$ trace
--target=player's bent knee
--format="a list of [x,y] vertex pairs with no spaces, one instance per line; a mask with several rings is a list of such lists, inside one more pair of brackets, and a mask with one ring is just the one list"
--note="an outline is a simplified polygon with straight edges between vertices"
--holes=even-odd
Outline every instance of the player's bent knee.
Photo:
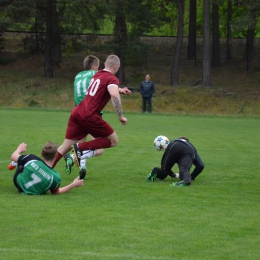
[[114,147],[118,145],[119,141],[117,140],[111,140],[111,147]]
[[197,166],[197,167],[201,173],[203,171],[205,166],[203,165],[205,164],[201,164]]
[[97,149],[95,152],[95,156],[100,156],[104,153],[104,149]]

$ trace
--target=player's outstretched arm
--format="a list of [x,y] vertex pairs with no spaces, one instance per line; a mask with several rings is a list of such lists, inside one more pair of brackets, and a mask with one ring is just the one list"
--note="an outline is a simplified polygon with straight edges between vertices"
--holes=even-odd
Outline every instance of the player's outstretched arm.
[[122,124],[126,124],[127,122],[127,120],[123,115],[121,102],[121,98],[119,92],[118,86],[114,85],[110,85],[108,90],[111,96],[111,98],[112,104],[117,114],[119,119]]
[[23,143],[21,143],[13,153],[11,156],[11,160],[15,162],[17,162],[19,157],[21,154],[22,153],[26,152],[26,150],[27,144]]
[[77,177],[72,183],[66,186],[59,188],[57,192],[53,194],[62,194],[67,192],[72,189],[76,187],[80,187],[84,184],[84,180],[83,179],[79,179],[79,177]]
[[131,93],[131,91],[126,87],[122,88],[119,88],[119,93],[121,94],[130,95]]

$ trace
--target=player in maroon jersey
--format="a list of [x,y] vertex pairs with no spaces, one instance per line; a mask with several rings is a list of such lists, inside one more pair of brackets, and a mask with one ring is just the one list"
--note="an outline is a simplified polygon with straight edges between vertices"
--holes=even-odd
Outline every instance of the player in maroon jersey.
[[[110,99],[120,122],[124,125],[127,123],[127,119],[123,116],[120,93],[128,95],[132,92],[127,88],[119,88],[119,80],[115,75],[119,69],[120,65],[120,59],[115,55],[109,55],[105,62],[105,68],[99,71],[92,77],[85,97],[81,103],[72,110],[68,123],[65,139],[62,145],[59,147],[57,156],[53,166],[54,167],[64,154],[65,154],[71,149],[74,154],[74,162],[77,167],[80,163],[81,151],[87,150],[91,150],[114,147],[118,144],[118,136],[112,127],[100,117],[100,113],[106,105]],[[76,142],[80,140],[90,133],[96,139],[80,143]]]

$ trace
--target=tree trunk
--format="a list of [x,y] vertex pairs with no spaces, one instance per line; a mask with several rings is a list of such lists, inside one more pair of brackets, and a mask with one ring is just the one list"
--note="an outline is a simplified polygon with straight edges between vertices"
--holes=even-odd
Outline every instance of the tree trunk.
[[231,60],[232,58],[232,51],[231,53],[232,47],[232,33],[231,29],[232,15],[232,0],[228,0],[228,4],[227,17],[227,33],[226,50],[226,58],[227,60]]
[[190,4],[189,23],[189,29],[188,42],[187,59],[190,60],[196,59],[196,42],[197,26],[196,22],[197,14],[197,1],[195,0],[190,0]]
[[173,63],[171,81],[171,85],[175,86],[179,85],[179,72],[180,62],[181,52],[183,41],[183,33],[184,13],[184,4],[185,0],[175,0],[175,2],[177,6],[179,15],[178,18],[178,26],[177,37],[175,46],[174,50]]
[[245,54],[244,54],[247,65],[246,63],[246,69],[248,72],[249,68],[249,62],[251,62],[254,58],[254,41],[255,33],[255,29],[251,28],[248,28],[246,37],[246,41]]
[[52,55],[53,62],[57,63],[61,63],[62,61],[61,41],[60,29],[59,22],[59,15],[57,11],[57,4],[56,0],[53,0],[53,8],[52,6],[53,14],[52,25],[53,29],[53,33],[52,38],[53,42]]
[[218,68],[216,67],[220,67],[221,63],[220,54],[220,49],[219,30],[219,5],[214,2],[213,1],[212,8],[212,66]]
[[[258,9],[255,5],[254,7],[250,9],[249,13],[250,21],[251,19],[251,24],[248,26],[246,38],[245,59],[247,60],[247,63],[253,60],[254,58],[254,45],[255,33],[257,21],[257,15]],[[248,63],[247,66],[248,68]]]
[[[118,77],[121,84],[125,83],[124,62],[126,53],[127,45],[127,29],[126,20],[124,14],[122,10],[123,3],[120,1],[118,1],[116,5],[115,16],[114,36],[115,48],[115,53],[120,59],[120,66],[119,70],[116,75]],[[122,7],[121,4],[121,2],[122,3]]]
[[52,26],[53,22],[52,21],[53,15],[52,8],[53,4],[53,0],[47,0],[46,13],[46,30],[45,49],[45,53],[44,72],[44,76],[48,78],[52,78],[53,76],[53,70],[52,51],[52,37],[53,33]]
[[35,36],[36,46],[36,53],[39,54],[40,54],[40,48],[39,39],[38,24],[38,20],[37,16],[33,19],[35,19],[35,34],[36,38]]
[[211,71],[210,52],[211,41],[210,32],[210,0],[203,0],[203,59],[202,86],[205,87],[209,87],[212,85],[211,80]]

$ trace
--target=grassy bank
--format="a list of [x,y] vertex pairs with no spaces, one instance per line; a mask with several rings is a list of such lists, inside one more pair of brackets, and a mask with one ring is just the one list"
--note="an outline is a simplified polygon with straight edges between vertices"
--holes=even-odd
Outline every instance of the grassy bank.
[[[201,44],[198,44],[198,55],[195,67],[194,61],[188,61],[185,54],[186,42],[184,43],[179,80],[181,84],[177,87],[170,86],[172,57],[174,40],[168,37],[167,39],[161,38],[146,38],[142,39],[150,46],[146,64],[139,66],[127,65],[125,69],[127,81],[124,85],[135,89],[130,97],[123,97],[123,110],[131,112],[141,112],[141,97],[137,89],[146,74],[150,74],[156,88],[156,92],[153,99],[154,113],[177,114],[186,114],[225,115],[260,116],[259,84],[259,65],[257,59],[250,63],[250,69],[246,71],[246,62],[241,58],[237,58],[227,62],[222,56],[223,63],[221,68],[212,70],[212,88],[201,88],[202,74]],[[44,60],[42,55],[33,55],[23,54],[19,45],[21,37],[14,35],[7,37],[6,42],[7,46],[4,55],[13,61],[0,67],[0,107],[5,108],[62,109],[69,110],[74,106],[73,97],[73,81],[76,74],[82,70],[82,62],[85,56],[91,53],[97,55],[100,59],[102,65],[107,54],[91,52],[87,49],[73,54],[64,53],[63,62],[58,66],[54,65],[54,79],[43,78]],[[233,47],[236,57],[242,57],[243,45],[239,42]],[[106,107],[108,111],[112,110],[111,103]]]
[[[153,112],[167,114],[191,114],[196,115],[200,114],[209,115],[244,115],[260,116],[260,103],[258,90],[250,88],[241,87],[233,88],[216,88],[188,87],[186,86],[174,87],[154,83],[156,87],[156,92],[153,98]],[[0,80],[1,84],[0,91],[0,106],[3,108],[11,108],[54,109],[70,110],[74,106],[73,91],[73,72],[69,78],[67,72],[65,77],[49,79],[41,77],[41,72],[35,73],[30,73],[25,71],[21,73],[13,69],[9,71],[0,70]],[[141,112],[141,97],[140,93],[134,89],[131,96],[122,96],[123,110],[130,112]],[[110,102],[105,109],[105,111],[113,111],[111,104]],[[136,89],[140,86],[135,85],[134,88]]]

